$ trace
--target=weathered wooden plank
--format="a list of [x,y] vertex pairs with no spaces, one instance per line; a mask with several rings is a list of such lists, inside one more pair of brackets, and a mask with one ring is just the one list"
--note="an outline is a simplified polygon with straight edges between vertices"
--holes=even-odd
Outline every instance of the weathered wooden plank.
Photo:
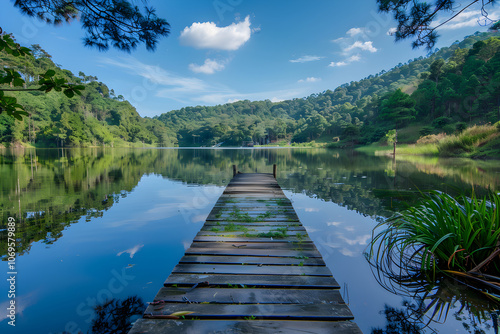
[[211,242],[207,241],[199,242],[193,242],[190,247],[195,248],[209,248],[232,249],[230,250],[239,249],[265,249],[270,251],[273,250],[317,250],[316,246],[312,243],[302,243],[294,242],[283,240],[277,240],[271,243],[269,239],[268,242],[263,242],[255,243],[243,241],[244,242],[230,242],[227,240],[220,242]]
[[194,242],[239,242],[258,243],[262,242],[266,243],[281,242],[286,241],[291,243],[294,242],[308,243],[312,243],[312,240],[308,236],[304,236],[300,238],[293,236],[288,237],[284,238],[268,237],[239,237],[235,236],[235,237],[230,236],[226,237],[208,236],[195,236]]
[[185,255],[217,255],[240,256],[274,257],[281,257],[302,258],[306,257],[311,258],[321,258],[321,255],[318,250],[303,250],[281,249],[274,249],[271,251],[267,249],[243,248],[234,248],[230,249],[224,248],[213,248],[191,247],[186,250]]
[[350,321],[340,321],[336,322],[324,321],[294,321],[284,320],[280,321],[272,320],[201,320],[167,320],[145,319],[138,319],[129,334],[161,334],[165,333],[188,334],[222,333],[241,334],[274,334],[278,333],[301,334],[307,333],[324,334],[363,334],[356,324]]
[[280,196],[276,196],[270,197],[263,196],[259,198],[251,197],[239,196],[236,198],[232,195],[228,195],[222,194],[217,201],[216,205],[219,203],[223,203],[228,205],[233,204],[242,204],[249,203],[254,204],[258,203],[271,204],[276,204],[280,203],[288,205],[291,205],[291,201],[284,195]]
[[[237,228],[241,226],[248,228],[250,232],[255,232],[259,233],[262,232],[277,231],[277,228],[286,228],[287,232],[298,231],[306,232],[305,227],[301,226],[291,226],[287,225],[285,226],[270,226],[254,223],[252,225],[246,224],[232,224]],[[220,232],[225,232],[225,229],[231,229],[231,227],[225,227],[229,224],[222,225],[222,223],[219,227],[212,225],[204,225],[201,229],[201,231]],[[218,231],[215,230],[218,229]]]
[[[288,237],[296,237],[297,235],[304,236],[308,233],[304,230],[295,231],[293,230],[283,230],[281,231],[274,228],[258,230],[250,227],[248,231],[232,231],[234,232],[219,231],[203,230],[197,233],[197,237],[202,236],[208,236],[225,237],[223,238],[232,237],[244,237],[248,238],[263,237],[270,238],[272,235],[274,239],[278,238],[282,238],[288,240]],[[283,234],[285,237],[283,238]]]
[[206,227],[209,229],[213,227],[221,226],[222,229],[227,225],[231,224],[245,226],[251,228],[255,226],[260,227],[258,226],[265,227],[282,227],[289,226],[293,227],[302,228],[302,226],[299,221],[284,221],[262,222],[230,222],[218,220],[207,220],[203,226],[204,228]]
[[[258,222],[262,224],[271,224],[283,222],[288,223],[286,224],[300,223],[299,219],[295,219],[292,217],[288,218],[273,218],[261,219],[251,222]],[[209,217],[205,220],[208,222],[225,222],[232,223],[230,222],[238,223],[236,222],[244,223],[248,223],[244,221],[241,221],[233,220],[218,218],[211,218]]]
[[232,288],[199,288],[193,289],[189,288],[167,287],[162,287],[153,300],[158,301],[177,303],[197,303],[252,304],[345,304],[338,289],[298,289]]
[[[225,213],[225,212],[221,214],[217,213],[212,216],[212,213],[208,217],[209,220],[213,220],[218,219],[216,220],[233,221],[239,221],[244,222],[259,221],[263,222],[268,221],[273,221],[294,220],[298,220],[296,215],[292,214],[271,213],[271,215],[266,216],[266,211],[260,212],[245,212],[245,216],[240,217],[233,215]],[[253,218],[249,221],[248,218]]]
[[178,264],[173,268],[172,273],[185,273],[208,274],[232,274],[255,275],[277,275],[282,276],[297,275],[320,276],[332,276],[331,271],[325,266],[293,266],[253,265],[247,264],[247,265],[203,264]]
[[295,216],[295,212],[292,210],[285,210],[274,208],[265,207],[261,208],[246,209],[240,210],[230,207],[232,208],[227,208],[219,209],[217,213],[223,216],[227,216],[231,217],[235,213],[239,212],[247,214],[251,216],[273,215],[269,217],[280,216]]
[[231,274],[227,275],[213,274],[177,274],[173,273],[168,277],[164,283],[165,286],[180,285],[186,285],[191,286],[201,282],[208,282],[212,285],[217,285],[221,286],[230,284],[235,285],[240,285],[262,287],[275,287],[298,288],[325,288],[340,289],[339,285],[333,277],[317,276],[288,276],[285,278],[281,276],[269,275],[237,275]]
[[214,208],[228,209],[232,209],[236,208],[245,209],[263,208],[263,207],[267,208],[271,208],[275,209],[280,208],[289,210],[293,210],[293,207],[291,203],[281,202],[276,201],[278,200],[271,200],[260,202],[257,200],[250,201],[250,200],[244,202],[240,201],[236,202],[227,200],[229,201],[218,201],[214,206]]
[[178,263],[191,263],[220,264],[252,264],[256,265],[260,264],[267,265],[275,265],[318,266],[318,265],[322,266],[326,265],[322,258],[305,258],[283,257],[269,257],[247,256],[205,256],[185,255]]
[[343,320],[352,320],[353,316],[347,305],[343,304],[240,304],[194,304],[169,303],[161,305],[161,309],[155,305],[149,305],[145,311],[145,315],[168,315],[176,312],[185,311],[195,312],[185,317],[187,318],[210,319],[240,319],[252,317],[257,317],[263,319],[298,320],[332,320],[336,321]]

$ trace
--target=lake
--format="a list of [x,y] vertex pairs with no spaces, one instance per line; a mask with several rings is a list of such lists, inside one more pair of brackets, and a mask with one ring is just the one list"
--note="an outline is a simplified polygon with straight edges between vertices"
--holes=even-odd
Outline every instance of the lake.
[[[0,285],[1,333],[107,333],[117,323],[134,321],[142,312],[144,303],[152,300],[203,224],[209,212],[231,178],[233,163],[243,172],[272,172],[272,165],[277,163],[277,179],[342,289],[342,294],[355,316],[355,321],[365,333],[388,333],[391,328],[400,333],[495,333],[491,316],[494,307],[484,297],[468,293],[465,287],[449,282],[423,284],[423,289],[407,289],[396,282],[383,282],[372,269],[364,255],[375,225],[408,203],[414,203],[420,191],[433,189],[455,194],[461,190],[485,194],[500,187],[500,166],[498,162],[412,157],[391,158],[368,156],[353,152],[297,148],[267,149],[68,149],[0,150],[0,246],[2,279]],[[15,296],[16,306],[15,328],[8,324],[9,291],[12,287],[6,279],[9,269],[7,241],[9,216],[16,220]],[[112,320],[103,317],[103,310],[113,310]],[[417,312],[429,306],[427,312]]]

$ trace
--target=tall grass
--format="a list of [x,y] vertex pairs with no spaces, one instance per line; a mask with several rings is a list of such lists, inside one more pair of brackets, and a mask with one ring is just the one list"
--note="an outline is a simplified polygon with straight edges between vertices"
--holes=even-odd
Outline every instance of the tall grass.
[[438,149],[440,155],[444,156],[463,155],[474,151],[475,148],[487,142],[495,137],[500,135],[498,128],[494,125],[484,125],[480,126],[474,126],[467,129],[458,135],[453,135],[445,137],[439,142]]
[[493,193],[483,199],[479,199],[473,194],[470,198],[464,195],[455,198],[445,193],[434,191],[427,195],[421,204],[411,207],[389,219],[384,223],[378,224],[375,229],[384,228],[373,239],[371,244],[370,257],[375,257],[375,261],[382,264],[386,271],[398,272],[404,272],[408,275],[416,274],[420,272],[455,271],[468,273],[472,271],[495,276],[499,276],[500,268],[500,258],[497,251],[500,245],[500,195]]

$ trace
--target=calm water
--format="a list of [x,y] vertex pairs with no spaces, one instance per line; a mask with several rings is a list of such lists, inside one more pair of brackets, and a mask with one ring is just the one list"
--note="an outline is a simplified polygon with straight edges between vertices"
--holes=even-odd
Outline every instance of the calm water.
[[[120,319],[136,320],[129,313],[141,314],[144,303],[151,300],[193,239],[232,175],[232,165],[236,164],[242,172],[272,172],[272,164],[278,164],[278,180],[342,289],[343,294],[364,333],[417,333],[494,333],[490,315],[492,308],[482,297],[466,294],[463,287],[443,282],[432,288],[427,296],[400,288],[398,294],[392,293],[377,282],[363,254],[370,239],[373,227],[399,207],[401,198],[412,201],[416,190],[437,189],[453,193],[456,189],[475,190],[479,193],[500,189],[500,167],[498,162],[477,162],[462,160],[415,159],[407,161],[317,149],[98,149],[0,151],[0,246],[2,279],[0,283],[0,333],[108,333]],[[16,242],[17,246],[15,294],[16,308],[15,328],[7,324],[8,299],[7,224],[9,216],[17,220]],[[419,298],[423,298],[424,306],[432,305],[419,322],[416,311]],[[104,319],[96,308],[106,311],[114,310],[114,318]],[[449,310],[439,314],[429,321],[436,305]]]

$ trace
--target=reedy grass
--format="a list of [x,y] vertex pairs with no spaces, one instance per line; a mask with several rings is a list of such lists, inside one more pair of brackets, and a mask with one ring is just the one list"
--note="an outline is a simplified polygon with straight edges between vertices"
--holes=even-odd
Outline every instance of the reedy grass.
[[450,156],[462,154],[463,155],[474,151],[476,147],[477,147],[493,139],[493,137],[500,135],[497,126],[493,125],[484,125],[480,126],[474,126],[467,129],[458,135],[453,135],[443,138],[443,140],[439,142],[438,147],[439,155],[444,156]]
[[436,270],[450,270],[462,272],[477,271],[497,276],[500,271],[500,260],[498,255],[486,263],[482,263],[500,247],[500,195],[493,193],[483,199],[478,199],[473,193],[470,198],[463,195],[456,198],[441,192],[433,191],[426,195],[421,204],[407,209],[397,214],[383,223],[377,225],[375,229],[385,228],[373,237],[369,256],[383,267],[383,271],[402,274],[410,276],[422,272],[435,274]]

